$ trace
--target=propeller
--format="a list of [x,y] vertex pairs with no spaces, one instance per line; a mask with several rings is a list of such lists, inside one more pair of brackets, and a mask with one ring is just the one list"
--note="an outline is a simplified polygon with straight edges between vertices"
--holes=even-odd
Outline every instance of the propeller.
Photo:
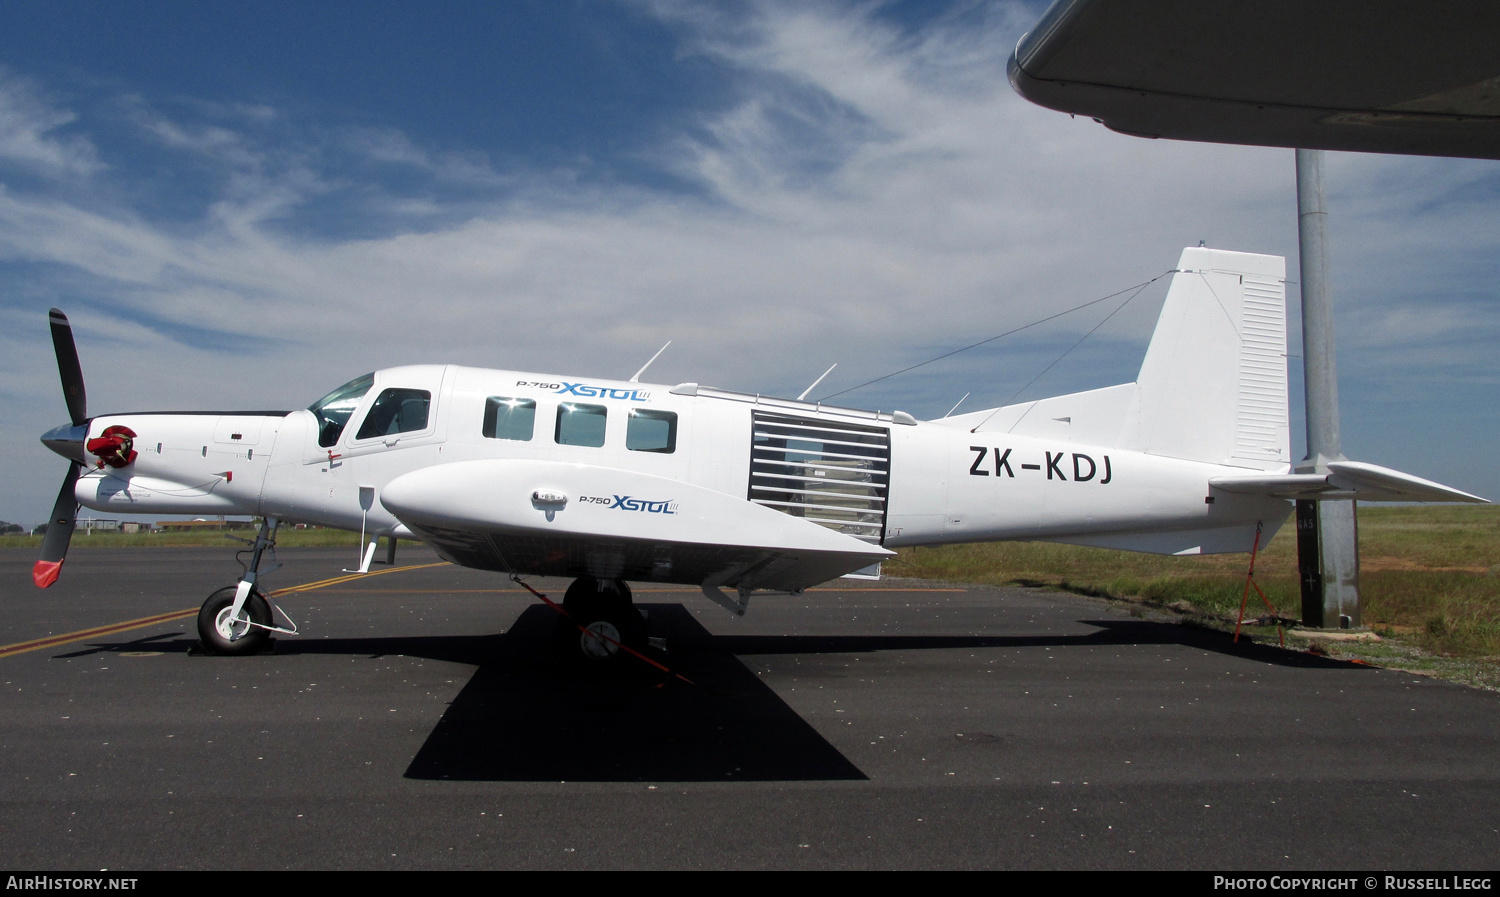
[[70,324],[65,314],[60,309],[52,308],[49,313],[50,329],[65,397],[72,424],[76,426],[87,423],[86,402],[86,393],[80,364]]
[[59,493],[47,526],[40,555],[34,566],[33,575],[36,585],[41,588],[47,588],[57,580],[75,527],[77,504],[74,494],[75,485],[83,466],[74,461],[70,466]]
[[40,556],[33,569],[34,583],[41,588],[47,588],[57,580],[74,530],[78,505],[74,496],[75,485],[83,469],[83,441],[86,435],[88,423],[85,386],[70,323],[63,312],[53,307],[49,313],[50,328],[65,398],[72,426],[55,428],[43,437],[44,443],[57,452],[72,459],[48,522]]

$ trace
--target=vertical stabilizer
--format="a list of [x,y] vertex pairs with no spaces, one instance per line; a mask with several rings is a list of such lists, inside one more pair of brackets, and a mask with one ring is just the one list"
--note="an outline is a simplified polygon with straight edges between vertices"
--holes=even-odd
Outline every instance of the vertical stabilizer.
[[1280,469],[1290,463],[1285,300],[1285,260],[1281,257],[1199,248],[1184,249],[1140,371],[1122,434],[1122,446],[1158,455],[1267,470]]

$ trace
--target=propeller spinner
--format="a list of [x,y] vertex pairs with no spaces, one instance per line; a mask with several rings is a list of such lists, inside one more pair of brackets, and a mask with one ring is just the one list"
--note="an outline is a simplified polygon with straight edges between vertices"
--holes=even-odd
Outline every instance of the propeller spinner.
[[70,323],[63,312],[53,307],[49,314],[49,322],[65,398],[71,421],[70,425],[56,428],[44,435],[41,440],[51,449],[71,461],[49,520],[40,555],[32,570],[37,587],[46,588],[57,580],[74,530],[78,505],[74,496],[75,484],[83,469],[84,455],[84,441],[88,426],[86,391]]

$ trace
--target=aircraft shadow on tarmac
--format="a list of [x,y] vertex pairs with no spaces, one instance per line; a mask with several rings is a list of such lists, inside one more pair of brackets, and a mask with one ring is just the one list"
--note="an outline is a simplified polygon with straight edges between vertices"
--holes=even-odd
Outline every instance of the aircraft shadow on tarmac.
[[586,670],[559,669],[550,652],[558,619],[547,607],[528,608],[496,643],[429,736],[407,770],[407,777],[425,779],[530,781],[716,781],[861,780],[867,777],[695,620],[681,605],[646,605],[651,633],[666,638],[671,654],[661,658],[692,680],[692,685],[635,660],[617,675],[603,677]]
[[[546,607],[528,607],[506,633],[495,635],[279,640],[276,652],[288,655],[399,655],[473,665],[476,671],[442,716],[405,772],[410,779],[512,781],[606,781],[613,782],[859,780],[868,778],[740,661],[738,656],[849,653],[907,650],[1178,644],[1282,666],[1367,669],[1341,661],[1244,642],[1233,644],[1225,634],[1157,621],[1111,619],[1078,621],[1099,628],[1084,634],[1007,636],[987,635],[713,636],[680,604],[644,605],[652,635],[665,638],[671,654],[657,656],[693,684],[638,663],[610,678],[560,668],[550,652],[558,617]],[[60,658],[105,651],[187,650],[191,642],[176,633],[111,644],[105,642]],[[203,658],[207,663],[234,663],[237,659]]]

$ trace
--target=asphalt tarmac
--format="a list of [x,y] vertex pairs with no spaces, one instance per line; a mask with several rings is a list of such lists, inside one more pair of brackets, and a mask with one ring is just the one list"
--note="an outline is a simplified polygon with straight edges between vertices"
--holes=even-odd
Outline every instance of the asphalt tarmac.
[[[305,634],[277,639],[274,653],[242,658],[194,656],[196,606],[239,572],[228,549],[73,550],[58,584],[44,593],[30,585],[31,552],[0,550],[0,867],[22,869],[978,868],[1272,870],[1495,869],[1500,849],[1500,696],[1402,673],[1243,644],[1163,618],[1134,617],[1101,601],[1031,589],[960,588],[890,579],[753,599],[748,616],[737,619],[686,587],[636,588],[676,678],[646,668],[606,681],[558,668],[550,653],[555,614],[502,576],[440,565],[424,548],[403,546],[398,568],[282,597]],[[353,549],[281,551],[283,567],[264,581],[272,590],[327,580],[355,561]],[[183,611],[189,614],[129,628],[119,625]],[[565,583],[534,581],[555,597]]]

